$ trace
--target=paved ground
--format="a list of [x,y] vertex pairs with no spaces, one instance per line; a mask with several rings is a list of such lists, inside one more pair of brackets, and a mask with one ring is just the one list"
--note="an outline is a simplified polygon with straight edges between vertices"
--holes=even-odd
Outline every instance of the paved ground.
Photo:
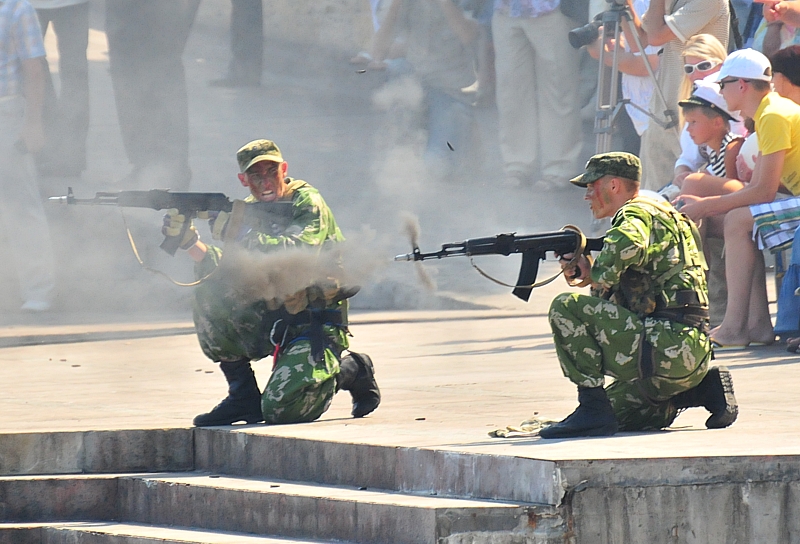
[[[373,356],[383,394],[383,405],[371,416],[358,421],[349,418],[349,395],[341,393],[320,421],[309,424],[271,427],[251,426],[250,431],[328,440],[453,449],[551,459],[800,454],[800,438],[795,431],[800,411],[800,359],[777,346],[721,355],[716,362],[731,367],[741,408],[740,418],[729,430],[704,430],[705,411],[696,408],[681,415],[669,432],[624,434],[610,438],[561,441],[530,439],[501,440],[487,437],[490,430],[516,424],[533,415],[558,420],[575,407],[575,390],[560,374],[545,317],[548,302],[562,287],[557,284],[540,289],[530,304],[516,303],[511,295],[490,296],[478,302],[504,309],[412,312],[353,312],[353,348]],[[191,331],[189,321],[176,321],[84,326],[64,325],[5,328],[0,333],[0,360],[0,432],[136,428],[187,427],[194,415],[211,407],[224,395],[224,380],[215,365],[204,358]],[[261,384],[269,376],[269,360],[254,364]],[[71,342],[12,347],[15,341],[29,344],[42,341]]]
[[[466,260],[453,259],[428,266],[440,289],[435,295],[420,286],[410,263],[390,263],[392,255],[410,250],[407,238],[401,235],[400,211],[407,210],[421,218],[423,250],[434,250],[442,243],[507,231],[532,232],[555,229],[566,223],[590,226],[580,193],[533,194],[496,188],[499,172],[491,109],[479,112],[485,132],[484,167],[471,179],[440,186],[430,185],[410,158],[385,144],[386,116],[371,105],[372,96],[383,85],[380,74],[357,74],[344,60],[274,43],[262,88],[235,91],[208,88],[206,82],[220,73],[226,61],[225,21],[218,4],[204,3],[185,56],[190,89],[193,189],[236,192],[232,151],[251,138],[267,136],[279,141],[294,173],[319,185],[347,233],[368,232],[376,274],[353,303],[353,348],[373,355],[385,399],[379,411],[364,420],[349,419],[349,397],[340,394],[322,421],[304,425],[258,428],[258,432],[326,439],[449,448],[555,459],[800,453],[800,438],[795,431],[800,402],[799,359],[777,346],[721,356],[717,362],[731,367],[741,408],[740,420],[729,430],[704,431],[701,409],[682,414],[671,431],[600,439],[551,442],[489,439],[487,432],[537,415],[558,420],[575,408],[575,390],[559,372],[544,314],[553,295],[563,289],[561,281],[537,291],[527,306],[477,275]],[[189,293],[139,269],[130,253],[117,209],[52,209],[51,214],[59,252],[61,286],[58,307],[46,315],[20,315],[11,270],[0,271],[0,413],[0,432],[189,426],[192,416],[213,406],[224,394],[224,381],[216,366],[204,358],[191,331]],[[90,136],[90,168],[81,180],[47,179],[42,191],[56,195],[72,185],[80,196],[111,188],[127,172],[113,106],[101,18],[96,13],[91,45],[92,129]],[[158,253],[160,213],[144,211],[127,215],[147,260],[185,280],[191,273],[186,260],[172,260]],[[491,273],[513,282],[518,261],[497,256],[480,262]],[[268,361],[255,364],[262,385],[269,372]],[[394,311],[405,308],[428,308],[424,311]]]

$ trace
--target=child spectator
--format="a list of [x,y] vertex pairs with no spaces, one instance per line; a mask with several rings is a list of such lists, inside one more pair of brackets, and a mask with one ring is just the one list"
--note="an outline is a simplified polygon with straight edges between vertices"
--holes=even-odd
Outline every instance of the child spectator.
[[686,122],[686,129],[693,142],[699,147],[701,155],[705,157],[708,163],[706,170],[708,174],[700,173],[691,174],[684,180],[684,184],[691,179],[701,180],[708,175],[719,178],[736,178],[735,160],[744,139],[730,130],[730,121],[738,121],[727,109],[727,105],[719,92],[719,84],[698,80],[696,91],[687,99],[679,102]]
[[[681,183],[681,191],[685,194],[707,196],[723,194],[740,188],[742,184],[731,178],[736,178],[735,163],[743,139],[731,131],[730,121],[737,121],[719,92],[719,85],[705,80],[698,80],[696,89],[690,97],[679,102],[686,125],[685,131],[699,151],[698,156],[707,165],[703,172],[690,173]],[[710,299],[711,324],[719,324],[724,317],[727,301],[727,292],[722,237],[722,217],[713,217],[703,222],[700,227],[704,242],[703,247],[709,267],[708,279]]]

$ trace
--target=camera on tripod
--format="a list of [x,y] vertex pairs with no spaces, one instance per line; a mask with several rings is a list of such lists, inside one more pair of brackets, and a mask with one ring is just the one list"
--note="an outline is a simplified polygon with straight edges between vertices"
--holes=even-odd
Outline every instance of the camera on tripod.
[[[599,37],[600,29],[603,25],[604,11],[595,16],[592,21],[578,28],[571,30],[568,34],[570,44],[574,49],[579,49],[594,42]],[[612,6],[611,11],[618,11],[626,8],[627,4],[625,0],[607,0]]]

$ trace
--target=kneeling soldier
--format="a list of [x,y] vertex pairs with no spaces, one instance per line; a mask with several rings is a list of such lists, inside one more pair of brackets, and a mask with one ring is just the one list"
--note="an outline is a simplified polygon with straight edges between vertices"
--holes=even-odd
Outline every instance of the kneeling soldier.
[[[723,367],[707,369],[712,354],[708,331],[708,295],[703,257],[697,230],[692,222],[666,202],[639,196],[640,160],[629,153],[607,153],[594,156],[588,161],[585,172],[570,182],[584,188],[595,219],[612,217],[612,226],[604,238],[604,245],[593,264],[583,254],[573,263],[571,255],[561,256],[566,278],[591,281],[591,296],[571,292],[557,296],[548,312],[556,350],[564,374],[578,387],[579,407],[563,421],[540,430],[541,438],[560,438],[613,435],[619,430],[632,431],[659,429],[670,425],[681,409],[703,405],[711,414],[706,423],[707,428],[724,428],[735,422],[738,412],[729,371]],[[604,389],[605,376],[614,377],[613,383]]]
[[[370,356],[351,352],[341,357],[348,347],[346,311],[347,299],[355,292],[329,285],[315,285],[278,300],[245,301],[227,274],[211,274],[222,261],[222,248],[201,242],[194,228],[184,229],[185,217],[174,211],[165,217],[164,235],[182,237],[180,245],[196,261],[195,274],[205,280],[195,290],[194,317],[195,327],[204,354],[219,364],[229,386],[228,396],[210,412],[196,416],[195,426],[228,425],[237,422],[278,424],[314,421],[327,410],[336,391],[342,389],[350,391],[353,401],[352,416],[362,417],[374,411],[380,403],[380,394]],[[266,253],[302,246],[321,247],[344,239],[329,208],[317,190],[306,183],[286,176],[288,166],[276,145],[270,140],[257,140],[247,144],[237,152],[240,183],[251,191],[245,202],[292,202],[292,216],[289,225],[236,225],[235,214],[220,213],[209,218],[212,236],[243,250]],[[273,359],[273,371],[262,395],[257,385],[250,362],[271,355]]]

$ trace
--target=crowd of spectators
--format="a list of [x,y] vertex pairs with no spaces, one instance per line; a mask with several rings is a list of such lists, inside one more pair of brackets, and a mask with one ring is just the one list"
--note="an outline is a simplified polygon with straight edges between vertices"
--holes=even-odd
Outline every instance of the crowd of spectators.
[[[586,49],[596,59],[602,47],[607,65],[613,58],[622,74],[622,94],[641,141],[639,150],[643,167],[642,188],[658,191],[699,223],[706,239],[715,327],[711,334],[719,350],[774,342],[774,335],[768,309],[762,248],[766,245],[763,225],[785,224],[784,246],[800,216],[800,198],[781,203],[777,213],[772,202],[800,192],[800,107],[796,104],[800,61],[800,12],[798,0],[732,3],[727,0],[679,0],[670,4],[629,0],[627,7],[631,22],[619,38],[601,36]],[[521,187],[536,193],[563,188],[579,157],[580,105],[578,91],[580,53],[567,47],[563,36],[582,21],[574,13],[575,2],[554,0],[495,0],[491,29],[493,45],[500,147],[508,186]],[[389,0],[389,10],[401,4],[457,6],[467,20],[472,16],[455,0]],[[767,205],[754,220],[752,206]],[[646,59],[656,75],[652,82],[644,63]],[[747,136],[751,143],[740,153]]]
[[[618,40],[601,35],[583,51],[568,46],[567,33],[611,5],[570,0],[370,0],[375,35],[370,48],[351,59],[369,69],[385,69],[390,77],[415,77],[424,92],[424,124],[428,138],[424,154],[431,176],[450,178],[463,157],[458,152],[471,149],[475,107],[496,105],[504,176],[497,183],[534,194],[563,190],[580,165],[583,140],[581,116],[585,62],[603,49],[607,63],[616,58],[626,107],[620,115],[632,119],[643,167],[642,189],[661,190],[667,199],[686,204],[683,211],[701,223],[707,239],[725,241],[726,253],[741,258],[737,248],[753,241],[751,205],[768,204],[783,193],[799,193],[800,120],[791,105],[799,100],[800,0],[765,1],[680,0],[670,3],[627,0],[630,23]],[[106,23],[112,79],[123,140],[133,169],[124,180],[135,189],[153,168],[172,180],[173,189],[188,188],[191,175],[188,159],[188,114],[181,56],[200,0],[167,2],[107,0]],[[51,29],[57,34],[60,61],[59,86],[46,76],[42,114],[48,153],[39,155],[39,172],[79,176],[86,166],[86,138],[89,124],[87,52],[88,0],[32,0],[42,35]],[[721,326],[714,339],[727,346],[772,341],[772,330],[763,327],[766,299],[759,247],[754,245],[733,268],[709,253],[713,284],[731,289],[717,297]],[[229,87],[260,85],[263,52],[263,24],[260,0],[232,0],[231,61],[223,77],[210,84]],[[725,68],[763,63],[763,73],[742,75]],[[780,139],[775,134],[774,109],[786,119]],[[748,135],[755,150],[738,152]],[[758,328],[745,326],[748,321],[760,320]],[[651,67],[656,79],[649,77],[645,62]],[[754,260],[754,267],[740,266]]]

